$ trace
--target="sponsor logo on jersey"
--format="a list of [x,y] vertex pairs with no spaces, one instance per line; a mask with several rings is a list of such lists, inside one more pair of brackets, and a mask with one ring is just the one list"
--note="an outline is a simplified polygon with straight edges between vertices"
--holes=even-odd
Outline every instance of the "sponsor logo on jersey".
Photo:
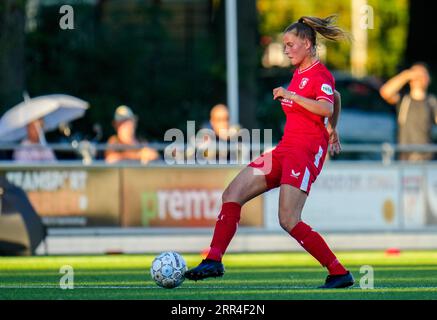
[[306,86],[309,80],[309,79],[304,77],[304,79],[303,77],[299,85],[299,88],[302,89]]
[[291,176],[292,176],[297,179],[299,178],[297,177],[299,177],[301,173],[299,172],[296,173],[292,168]]
[[[293,103],[293,101],[289,99],[283,98],[280,100],[282,105],[286,107],[292,107]],[[293,91],[289,91],[294,94],[296,93]]]
[[333,95],[333,91],[332,87],[328,84],[323,84],[321,87],[321,91],[323,91],[325,93],[329,95]]
[[288,99],[285,99],[285,98],[281,100],[281,104],[286,107],[292,107],[293,103],[293,101]]

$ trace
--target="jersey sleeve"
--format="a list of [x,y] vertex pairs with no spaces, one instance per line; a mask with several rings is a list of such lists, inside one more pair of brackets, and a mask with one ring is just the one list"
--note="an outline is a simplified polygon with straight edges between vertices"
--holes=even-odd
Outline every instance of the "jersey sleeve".
[[334,103],[334,95],[335,85],[333,77],[329,75],[321,74],[323,75],[318,75],[315,79],[313,86],[313,88],[315,92],[315,100],[325,100],[331,103]]

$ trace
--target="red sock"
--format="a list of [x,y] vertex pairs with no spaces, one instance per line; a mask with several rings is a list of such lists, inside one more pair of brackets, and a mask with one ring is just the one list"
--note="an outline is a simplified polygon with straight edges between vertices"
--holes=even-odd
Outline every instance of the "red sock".
[[301,221],[290,231],[290,235],[298,241],[306,251],[310,253],[314,258],[318,260],[320,264],[328,269],[330,275],[338,275],[347,273],[347,270],[343,266],[337,259],[324,240],[320,235],[320,234],[312,230],[310,226]]
[[222,208],[217,221],[215,227],[213,238],[210,247],[211,247],[207,257],[209,259],[220,261],[225,252],[237,229],[240,218],[241,210],[241,204],[234,202],[227,202],[222,204]]

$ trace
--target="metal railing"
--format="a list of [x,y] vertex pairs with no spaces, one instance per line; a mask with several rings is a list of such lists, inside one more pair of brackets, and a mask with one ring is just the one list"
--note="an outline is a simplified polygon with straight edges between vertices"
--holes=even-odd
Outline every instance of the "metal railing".
[[[109,150],[121,151],[128,150],[138,150],[147,147],[155,149],[163,156],[168,147],[174,150],[178,150],[186,154],[190,148],[191,152],[200,148],[189,144],[172,144],[155,142],[149,143],[139,144],[132,146],[101,143],[94,143],[86,141],[74,141],[70,143],[53,143],[45,145],[58,153],[74,153],[83,164],[90,164],[96,160],[98,152],[103,152]],[[402,145],[396,144],[385,143],[381,144],[342,144],[341,154],[364,155],[360,160],[374,160],[381,161],[385,164],[389,164],[395,160],[397,154],[405,152],[428,153],[433,153],[437,154],[437,144],[427,144],[419,145],[415,144],[409,145]],[[244,145],[245,151],[249,150],[251,154],[262,154],[265,150],[264,144],[252,144],[250,145]],[[20,144],[4,143],[0,145],[0,151],[12,151],[21,146]],[[242,143],[227,144],[228,152],[234,152],[242,149]],[[365,156],[372,155],[377,156],[366,159]]]

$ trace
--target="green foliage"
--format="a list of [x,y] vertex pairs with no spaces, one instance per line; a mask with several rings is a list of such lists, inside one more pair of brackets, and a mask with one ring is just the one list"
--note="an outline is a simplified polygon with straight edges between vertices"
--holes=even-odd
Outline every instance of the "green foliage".
[[[368,30],[368,60],[367,65],[368,73],[377,76],[388,76],[393,74],[402,61],[406,43],[408,20],[408,0],[391,0],[383,1],[371,0],[367,3],[373,8],[374,18],[374,28]],[[282,32],[288,25],[304,15],[324,17],[333,14],[338,14],[337,24],[342,28],[350,32],[351,28],[351,1],[340,0],[332,1],[312,1],[298,0],[294,1],[280,0],[258,0],[258,7],[261,22],[260,31],[262,35],[274,37]],[[323,41],[328,51],[326,64],[335,70],[350,70],[350,44],[346,41],[336,42]]]
[[390,77],[399,71],[399,67],[404,61],[404,54],[406,47],[409,18],[408,11],[408,0],[389,0],[383,1],[369,0],[369,4],[374,8],[374,29],[369,30],[368,35],[369,39],[368,50],[368,64],[367,62],[368,73],[374,75],[382,77]]
[[74,6],[75,14],[75,30],[61,30],[58,26],[60,16],[58,6],[50,6],[42,7],[38,18],[38,28],[28,35],[27,60],[27,75],[29,92],[32,96],[56,92],[60,92],[75,95],[90,102],[91,107],[84,119],[78,122],[78,129],[89,133],[91,125],[96,122],[102,124],[106,137],[113,133],[111,122],[115,108],[121,104],[129,105],[139,117],[139,135],[150,140],[161,140],[166,130],[174,127],[185,128],[187,119],[195,120],[200,124],[207,118],[210,106],[221,92],[215,92],[214,83],[222,81],[212,76],[217,68],[217,63],[212,63],[216,44],[208,38],[208,30],[203,34],[189,34],[186,39],[177,36],[177,32],[183,32],[187,30],[175,30],[175,15],[167,9],[149,2],[129,2],[124,5],[119,2],[112,2],[101,11],[98,7],[84,4]]
[[[368,74],[376,78],[384,78],[392,76],[398,71],[399,65],[403,63],[408,27],[408,0],[389,0],[385,1],[369,0],[368,4],[373,8],[374,18],[374,29],[368,29],[368,53],[367,68]],[[341,0],[333,1],[315,0],[311,1],[303,0],[257,0],[260,24],[259,28],[262,38],[275,40],[281,37],[282,32],[287,26],[296,21],[302,16],[315,16],[324,17],[334,14],[338,14],[337,25],[347,32],[351,33],[351,0]],[[259,95],[258,116],[260,124],[273,129],[275,139],[278,140],[282,132],[276,129],[284,120],[280,105],[272,100],[272,88],[279,86],[286,86],[289,82],[291,77],[290,68],[276,68],[262,69],[261,88]],[[349,73],[351,61],[351,43],[347,41],[332,42],[320,38],[319,43],[325,44],[327,52],[325,63],[332,72],[338,70]]]
[[[368,73],[377,76],[391,76],[396,72],[399,65],[403,60],[407,34],[408,20],[408,0],[389,0],[385,1],[369,0],[368,4],[373,8],[374,18],[374,28],[368,30]],[[262,35],[274,37],[285,29],[288,25],[305,15],[324,17],[333,14],[338,14],[337,24],[347,31],[351,31],[351,1],[347,0],[328,1],[320,0],[309,1],[303,0],[290,1],[286,0],[258,0],[258,8],[260,16],[260,31]],[[344,41],[336,43],[324,41],[327,47],[327,64],[330,68],[338,70],[350,70],[350,43]]]
[[23,58],[24,52],[24,40],[25,0],[2,0],[0,3],[0,114],[4,111],[8,105],[20,102],[22,99],[24,80]]
[[[59,92],[75,95],[90,102],[91,106],[85,118],[76,122],[74,129],[90,134],[91,125],[97,122],[103,125],[105,137],[113,133],[111,123],[114,110],[119,104],[128,104],[139,116],[139,134],[147,139],[161,140],[165,131],[169,128],[175,127],[184,129],[186,119],[195,120],[199,126],[207,119],[210,107],[216,103],[226,101],[226,77],[224,41],[224,1],[212,1],[211,7],[212,13],[208,11],[208,1],[179,2],[163,5],[161,1],[116,1],[112,0],[96,5],[86,1],[74,1],[75,30],[60,30],[59,25],[59,5],[42,5],[38,13],[36,29],[26,34],[26,87],[31,96]],[[408,18],[408,0],[390,0],[384,1],[368,0],[374,10],[375,26],[369,32],[368,73],[384,78],[393,75],[402,61],[405,48]],[[335,13],[339,14],[338,25],[350,31],[350,1],[294,0],[257,0],[260,36],[276,37],[288,25],[303,15],[326,16]],[[257,50],[242,50],[249,44],[240,43],[240,84],[247,84],[256,76],[258,80],[257,112],[260,128],[273,128],[275,140],[279,139],[282,132],[280,126],[284,118],[279,104],[271,99],[272,88],[288,83],[291,73],[288,68],[261,69]],[[344,41],[339,43],[327,42],[327,66],[333,70],[348,70],[350,65],[350,43]],[[0,13],[4,11],[5,4],[16,3],[24,8],[25,0],[9,1],[0,1]],[[0,98],[0,103],[6,109],[5,99]],[[258,64],[258,71],[251,67],[254,63]],[[252,97],[253,90],[245,94]],[[240,28],[249,27],[241,24]]]
[[0,3],[0,15],[4,14],[6,11],[12,9],[10,8],[19,9],[24,9],[26,5],[27,0],[2,0]]

